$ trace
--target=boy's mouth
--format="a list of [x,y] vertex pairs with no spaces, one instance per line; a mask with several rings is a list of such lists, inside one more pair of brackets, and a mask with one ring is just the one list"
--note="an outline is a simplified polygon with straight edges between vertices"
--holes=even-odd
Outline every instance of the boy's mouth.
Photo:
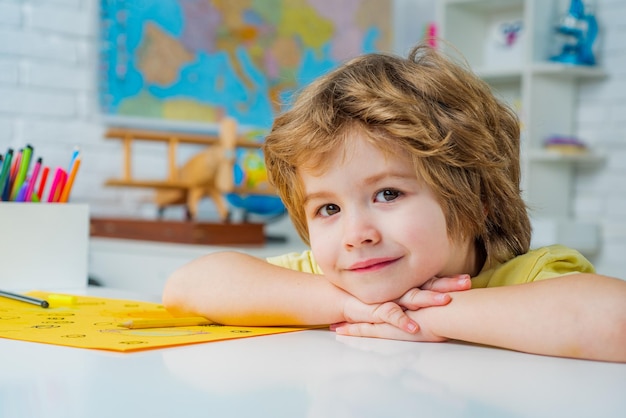
[[353,264],[347,268],[348,271],[357,273],[364,272],[369,272],[379,270],[384,268],[397,261],[399,258],[395,257],[391,258],[387,257],[388,258],[377,258],[369,259],[357,262]]

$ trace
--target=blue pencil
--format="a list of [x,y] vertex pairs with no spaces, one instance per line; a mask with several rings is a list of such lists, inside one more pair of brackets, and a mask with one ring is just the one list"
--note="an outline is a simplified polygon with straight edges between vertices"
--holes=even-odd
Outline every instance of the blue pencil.
[[70,162],[67,172],[70,173],[74,164],[74,162],[78,156],[80,151],[80,147],[76,146],[73,151]]

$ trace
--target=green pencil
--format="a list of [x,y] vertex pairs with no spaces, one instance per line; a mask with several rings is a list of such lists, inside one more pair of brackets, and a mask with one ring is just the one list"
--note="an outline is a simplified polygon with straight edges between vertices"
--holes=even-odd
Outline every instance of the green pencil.
[[3,192],[4,194],[4,189],[7,183],[7,179],[11,164],[13,155],[13,149],[9,148],[7,152],[4,157],[4,161],[0,173],[0,200],[2,200]]
[[31,145],[26,145],[22,152],[22,157],[18,171],[12,190],[10,199],[14,201],[23,184],[26,178],[32,156],[33,148]]

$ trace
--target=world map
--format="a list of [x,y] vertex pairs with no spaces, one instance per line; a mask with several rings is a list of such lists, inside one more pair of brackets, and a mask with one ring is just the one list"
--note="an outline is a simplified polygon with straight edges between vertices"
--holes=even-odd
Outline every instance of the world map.
[[294,92],[345,60],[363,53],[390,50],[392,43],[391,26],[392,0],[109,0],[102,0],[101,5],[102,38],[100,98],[103,111],[109,115],[189,122],[214,123],[225,116],[234,117],[240,125],[263,129],[270,127],[277,112],[289,104]]

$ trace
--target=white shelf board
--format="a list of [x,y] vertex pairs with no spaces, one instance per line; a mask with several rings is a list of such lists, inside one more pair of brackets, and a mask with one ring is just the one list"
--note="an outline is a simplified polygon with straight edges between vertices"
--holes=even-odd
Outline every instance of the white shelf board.
[[505,9],[513,7],[521,7],[525,1],[522,0],[444,0],[449,5],[461,6],[468,9],[481,13],[492,12],[495,10]]
[[516,68],[503,68],[499,69],[495,68],[479,68],[475,70],[476,74],[485,81],[489,83],[503,83],[507,82],[514,83],[521,83],[522,73],[521,69],[518,67]]
[[555,75],[561,77],[585,78],[592,79],[596,78],[598,79],[606,77],[606,73],[603,68],[595,66],[573,65],[554,62],[547,61],[543,62],[537,62],[532,64],[531,69],[532,72],[537,75]]
[[579,164],[598,164],[604,162],[606,158],[604,153],[597,151],[590,151],[586,153],[574,154],[561,153],[557,151],[540,149],[534,149],[528,151],[529,160],[535,162],[559,162]]
[[[541,62],[532,64],[530,71],[536,75],[545,75],[586,79],[600,79],[606,77],[606,73],[603,68],[597,67],[570,65],[553,62]],[[523,69],[519,67],[511,68],[495,68],[481,67],[474,70],[477,75],[488,82],[521,81]]]

